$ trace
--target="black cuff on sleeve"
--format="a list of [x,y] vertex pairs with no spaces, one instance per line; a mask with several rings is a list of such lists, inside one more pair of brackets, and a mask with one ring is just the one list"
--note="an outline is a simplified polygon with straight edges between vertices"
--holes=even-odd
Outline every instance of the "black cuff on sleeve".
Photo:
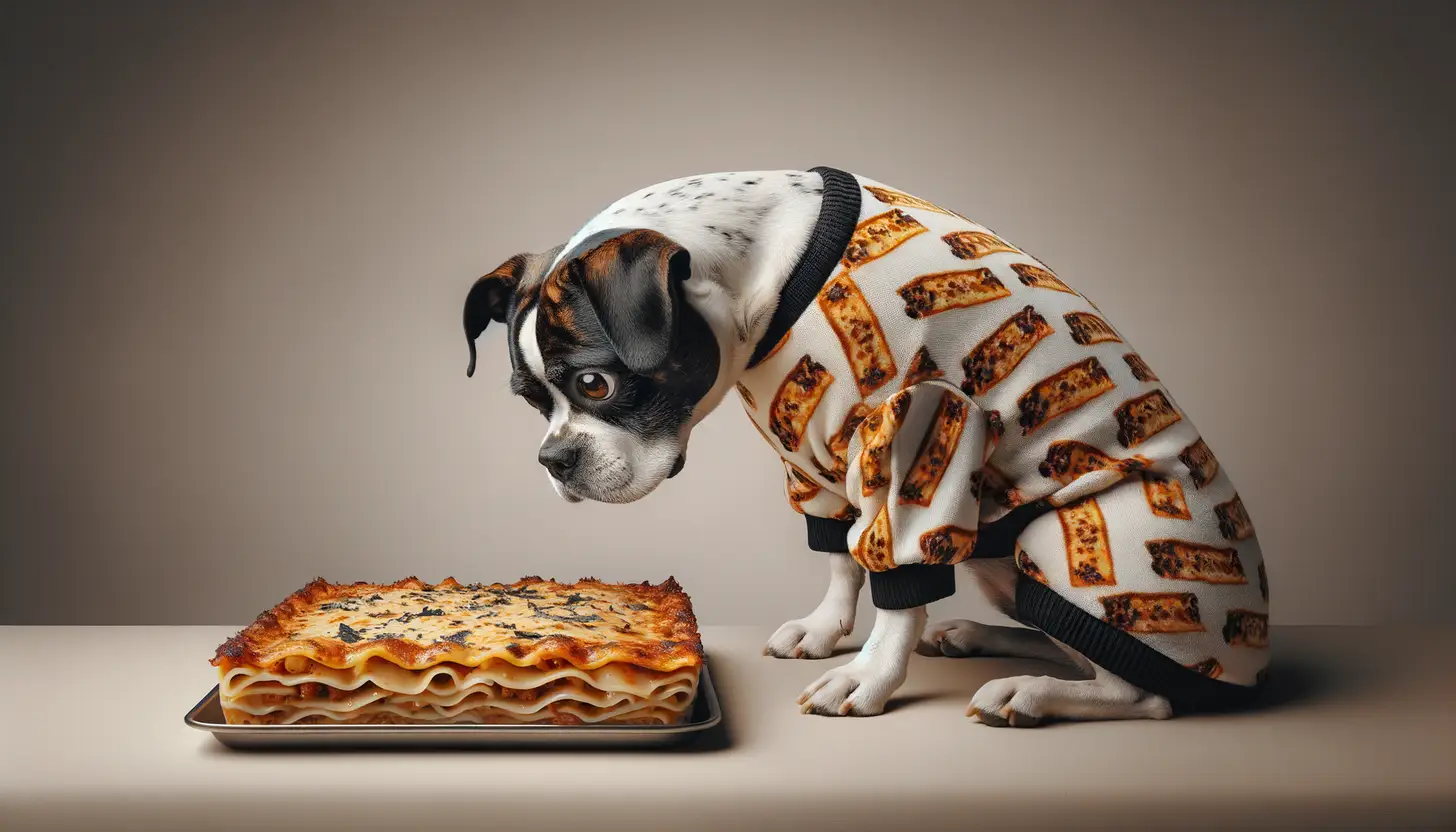
[[953,595],[955,591],[954,566],[949,564],[905,564],[883,571],[869,573],[869,582],[873,604],[877,609],[905,609],[925,605]]
[[806,515],[808,547],[813,551],[831,553],[848,553],[850,549],[848,543],[848,535],[853,525],[853,521],[836,520]]

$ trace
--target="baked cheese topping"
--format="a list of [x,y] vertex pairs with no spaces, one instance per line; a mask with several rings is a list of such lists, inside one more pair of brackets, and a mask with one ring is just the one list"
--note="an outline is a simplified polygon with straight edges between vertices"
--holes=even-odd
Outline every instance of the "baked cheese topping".
[[671,578],[659,586],[607,584],[590,579],[567,585],[530,577],[514,584],[463,585],[451,579],[432,586],[413,578],[390,585],[332,585],[318,579],[278,605],[220,647],[212,663],[219,668],[221,697],[228,722],[679,722],[695,696],[702,649],[688,597]]

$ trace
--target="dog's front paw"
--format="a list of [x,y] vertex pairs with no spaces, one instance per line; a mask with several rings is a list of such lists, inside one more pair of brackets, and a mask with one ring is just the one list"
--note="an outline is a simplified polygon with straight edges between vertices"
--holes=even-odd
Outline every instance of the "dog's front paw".
[[890,697],[904,680],[885,673],[857,659],[845,665],[828,671],[807,687],[798,699],[802,712],[831,716],[868,716],[882,713]]
[[786,622],[774,633],[765,646],[763,654],[779,658],[802,658],[819,659],[829,657],[838,642],[853,628],[841,619],[811,615],[805,618]]

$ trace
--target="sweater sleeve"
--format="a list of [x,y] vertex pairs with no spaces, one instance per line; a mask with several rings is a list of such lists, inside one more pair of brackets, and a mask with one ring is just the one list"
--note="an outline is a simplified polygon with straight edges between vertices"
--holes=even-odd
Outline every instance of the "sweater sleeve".
[[805,516],[808,546],[813,551],[828,553],[849,553],[848,535],[857,511],[850,502],[824,487],[812,477],[785,459],[786,475],[786,495],[791,506]]
[[848,533],[851,555],[870,572],[871,595],[877,608],[898,609],[920,606],[954,594],[953,564],[970,557],[977,536],[979,509],[977,482],[986,447],[986,422],[983,412],[959,389],[939,379],[914,385],[893,395],[865,419],[850,444],[845,489],[858,515]]

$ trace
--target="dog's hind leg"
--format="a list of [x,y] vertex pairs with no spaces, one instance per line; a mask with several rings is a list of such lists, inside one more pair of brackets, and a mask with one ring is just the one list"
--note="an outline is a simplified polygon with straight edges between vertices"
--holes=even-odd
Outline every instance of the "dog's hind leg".
[[784,623],[773,635],[764,648],[764,654],[780,658],[809,658],[816,659],[829,657],[841,638],[853,631],[860,591],[865,581],[865,570],[848,554],[826,554],[830,565],[830,584],[822,601],[810,615]]
[[[993,680],[982,686],[972,699],[967,714],[992,727],[1032,727],[1046,720],[1166,719],[1173,713],[1169,700],[1144,691],[1096,665],[1070,647],[1034,629],[994,626],[965,621],[952,621],[928,627],[919,651],[933,650],[936,655],[1006,656],[1032,658],[1076,665],[1084,678],[1071,680],[1042,676],[1018,676]],[[1012,557],[965,561],[964,571],[974,577],[990,603],[1006,615],[1015,619],[1015,589],[1017,571]]]
[[[990,625],[961,619],[938,622],[928,627],[916,649],[921,655],[956,657],[1012,657],[1037,659],[1061,663],[1074,662],[1091,676],[1090,664],[1075,661],[1051,639],[1037,629]],[[1008,617],[1015,617],[1014,589],[1017,572],[1011,558],[966,560],[960,564],[962,574],[973,577],[989,602]]]
[[1051,641],[1076,658],[1077,663],[1091,665],[1094,675],[1091,679],[1067,680],[1044,676],[1018,676],[992,680],[981,687],[972,698],[966,714],[991,727],[1033,727],[1047,720],[1168,719],[1172,714],[1172,705],[1166,698],[1149,693],[1089,662],[1070,648]]
[[959,658],[968,657],[1007,657],[1036,659],[1061,663],[1071,662],[1070,657],[1056,645],[1054,641],[1038,630],[1026,628],[983,624],[963,619],[941,621],[927,628],[916,650],[922,655]]

